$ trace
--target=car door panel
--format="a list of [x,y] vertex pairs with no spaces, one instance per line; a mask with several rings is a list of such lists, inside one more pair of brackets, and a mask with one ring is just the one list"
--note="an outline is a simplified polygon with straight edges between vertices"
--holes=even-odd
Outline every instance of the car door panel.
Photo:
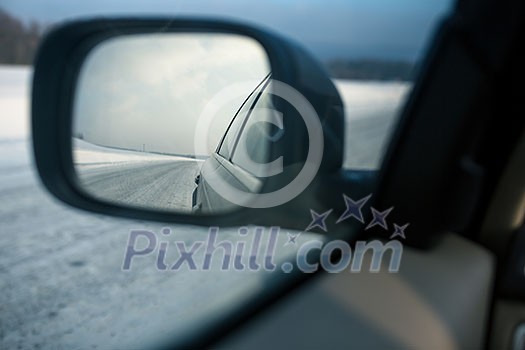
[[262,181],[258,178],[233,162],[232,159],[236,153],[237,146],[245,127],[247,118],[249,118],[251,113],[264,89],[267,85],[270,75],[268,75],[261,82],[248,96],[241,106],[228,127],[216,151],[205,161],[200,173],[198,185],[196,189],[195,202],[192,204],[195,209],[207,213],[211,213],[220,208],[220,210],[233,210],[236,206],[226,199],[216,191],[210,183],[209,178],[216,177],[240,190],[255,193],[262,187]]
[[259,318],[245,326],[235,337],[225,339],[220,347],[226,349],[265,349],[315,348],[396,349],[418,348],[425,349],[481,349],[485,341],[485,333],[489,312],[495,266],[493,255],[484,248],[456,234],[448,233],[436,247],[424,251],[406,246],[403,251],[403,260],[399,273],[388,273],[384,266],[379,273],[362,271],[358,273],[343,272],[334,274],[326,274],[301,290],[297,291],[278,303]]
[[200,203],[204,212],[212,212],[217,208],[224,210],[228,208],[233,208],[233,204],[221,196],[213,187],[207,179],[215,176],[225,181],[233,187],[243,191],[249,191],[253,193],[257,192],[260,188],[262,183],[259,179],[237,166],[217,154],[213,154],[204,164],[201,172],[206,175],[201,177],[199,185],[200,189],[197,195],[197,203]]

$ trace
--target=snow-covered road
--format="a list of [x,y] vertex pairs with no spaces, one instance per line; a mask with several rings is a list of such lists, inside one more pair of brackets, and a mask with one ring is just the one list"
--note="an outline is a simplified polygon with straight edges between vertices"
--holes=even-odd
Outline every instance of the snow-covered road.
[[199,163],[194,160],[158,160],[90,167],[77,167],[81,185],[88,193],[104,200],[125,205],[146,208],[157,208],[163,210],[190,212],[192,208],[192,193],[196,186],[194,180],[199,171]]
[[[57,349],[98,348],[137,348],[153,339],[182,335],[197,324],[212,320],[215,316],[259,292],[271,274],[264,272],[252,272],[220,271],[217,265],[209,271],[192,271],[185,269],[174,271],[158,271],[155,266],[157,256],[153,254],[134,260],[131,271],[122,271],[122,264],[131,229],[148,229],[158,234],[165,225],[171,228],[171,236],[163,238],[190,243],[206,236],[207,228],[182,225],[167,225],[112,218],[84,212],[68,207],[54,199],[44,190],[32,165],[28,127],[28,100],[30,72],[27,68],[0,67],[0,337],[0,349],[48,348]],[[366,137],[355,136],[346,145],[358,143],[369,155],[347,155],[346,164],[353,164],[361,159],[373,165],[370,151],[381,147],[386,132],[392,123],[393,112],[399,103],[397,96],[408,88],[404,86],[384,88],[391,92],[384,105],[389,113],[376,116],[377,131],[361,123],[361,132],[366,133]],[[280,236],[277,245],[277,261],[294,253],[294,246],[284,244],[287,238],[285,234]],[[240,237],[235,228],[221,230],[221,240],[237,241]],[[355,96],[345,81],[337,84],[345,89],[343,96],[348,104]],[[166,260],[174,262],[176,254],[168,252]],[[301,234],[300,240],[312,239],[313,235]],[[357,117],[352,119],[358,121],[364,119]]]
[[204,160],[172,155],[166,155],[105,147],[93,144],[83,140],[73,139],[73,153],[76,173],[79,177],[80,184],[87,193],[103,200],[125,205],[152,209],[171,210],[175,212],[190,212],[192,208],[192,194],[196,187],[195,179]]

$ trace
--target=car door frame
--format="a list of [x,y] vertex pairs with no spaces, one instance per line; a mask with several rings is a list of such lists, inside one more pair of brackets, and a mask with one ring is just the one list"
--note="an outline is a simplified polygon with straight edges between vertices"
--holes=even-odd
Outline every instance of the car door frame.
[[[204,171],[211,171],[215,172],[227,182],[231,182],[232,178],[236,180],[236,186],[240,185],[243,190],[254,193],[262,187],[262,180],[255,175],[233,163],[233,157],[242,134],[250,117],[252,112],[271,80],[271,74],[269,72],[249,94],[238,109],[228,126],[214,152],[207,161],[209,163],[203,165]],[[197,194],[197,204],[200,210],[204,209],[208,213],[215,213],[214,207],[226,208],[233,207],[229,202],[214,191],[207,181],[201,169],[199,180],[200,194]],[[233,136],[233,147],[229,150],[228,157],[219,152],[227,138],[230,131],[235,133]],[[239,127],[236,131],[231,129],[237,118],[241,118]],[[240,113],[253,96],[254,98],[248,107],[246,114],[243,115]],[[216,205],[211,202],[220,203]],[[210,161],[214,164],[210,166]]]

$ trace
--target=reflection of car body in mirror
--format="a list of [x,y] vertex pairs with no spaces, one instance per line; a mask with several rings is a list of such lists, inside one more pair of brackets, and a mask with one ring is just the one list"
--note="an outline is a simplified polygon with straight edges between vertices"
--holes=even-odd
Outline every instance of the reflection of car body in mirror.
[[230,208],[235,205],[223,198],[210,184],[210,177],[218,177],[232,186],[245,192],[258,193],[262,186],[265,175],[260,167],[269,162],[270,152],[270,143],[280,137],[282,133],[282,128],[277,127],[276,122],[268,120],[271,113],[277,113],[272,107],[271,96],[268,92],[271,81],[269,73],[255,88],[244,101],[232,119],[213,154],[202,165],[200,173],[195,179],[196,187],[192,196],[192,207],[194,213],[211,213],[220,209]]

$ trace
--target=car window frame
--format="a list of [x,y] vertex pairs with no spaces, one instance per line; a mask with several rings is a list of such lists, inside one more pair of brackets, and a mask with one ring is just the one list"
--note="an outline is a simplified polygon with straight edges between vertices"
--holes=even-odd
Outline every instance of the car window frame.
[[[263,92],[269,81],[271,76],[271,72],[266,75],[250,93],[243,102],[238,109],[234,116],[230,122],[219,143],[216,148],[215,153],[222,158],[233,164],[231,160],[235,151],[239,139],[246,122],[250,115],[262,92]],[[233,135],[233,146],[229,153],[227,157],[221,154],[220,155],[220,150],[230,131],[235,132],[235,135]],[[232,126],[239,116],[242,118],[239,114],[254,95],[255,94],[259,94],[255,98],[253,102],[249,105],[248,110],[242,121],[240,126],[237,131],[231,130]]]
[[233,161],[233,159],[236,153],[237,147],[244,132],[249,122],[252,115],[252,111],[254,110],[256,106],[259,102],[270,82],[270,79],[267,79],[259,91],[257,96],[256,96],[254,101],[250,107],[244,119],[240,128],[239,128],[237,136],[235,140],[234,146],[231,151],[230,160],[229,160],[231,164],[242,169],[247,172],[256,177],[258,177],[247,169],[238,163]]

